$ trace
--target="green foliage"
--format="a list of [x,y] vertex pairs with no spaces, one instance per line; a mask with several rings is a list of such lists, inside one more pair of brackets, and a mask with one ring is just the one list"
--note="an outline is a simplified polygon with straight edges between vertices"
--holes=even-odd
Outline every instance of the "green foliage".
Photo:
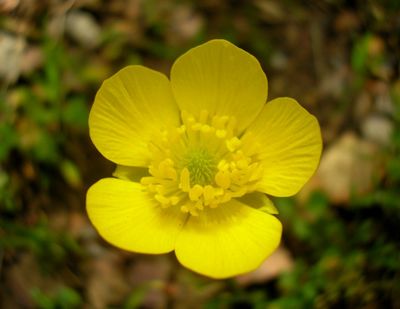
[[[65,141],[75,134],[77,136],[86,134],[88,113],[87,93],[77,93],[65,86],[66,74],[72,67],[73,62],[65,52],[63,44],[46,38],[41,44],[45,61],[42,68],[33,72],[26,81],[16,85],[1,95],[0,111],[0,251],[4,256],[14,258],[22,253],[34,255],[44,277],[57,272],[66,265],[69,259],[79,260],[82,255],[82,250],[75,239],[67,232],[56,232],[48,223],[47,212],[42,210],[50,205],[45,197],[49,192],[60,186],[78,189],[82,184],[80,170],[74,160],[65,151]],[[51,297],[38,289],[33,289],[31,295],[37,308],[79,308],[82,302],[79,293],[68,287],[58,289]]]
[[251,308],[260,309],[265,308],[268,300],[268,295],[266,291],[260,290],[251,291],[247,291],[240,289],[236,289],[235,291],[229,292],[223,292],[217,297],[209,301],[204,309],[214,309],[243,308]]
[[87,128],[88,116],[87,100],[81,96],[77,96],[79,97],[74,97],[68,100],[68,104],[63,107],[61,111],[61,121],[65,124],[74,127],[85,129]]
[[6,212],[13,212],[15,209],[15,205],[13,199],[14,193],[12,188],[10,184],[10,180],[8,175],[2,171],[0,169],[0,210]]
[[31,295],[34,302],[38,309],[67,309],[80,308],[82,303],[82,299],[78,292],[70,288],[66,287],[60,287],[54,295],[50,296],[45,293],[39,289],[35,288],[31,290]]
[[14,223],[2,218],[0,221],[1,230],[4,237],[0,238],[0,250],[14,250],[19,249],[28,250],[34,253],[39,263],[44,271],[53,271],[67,260],[68,257],[73,256],[77,256],[81,254],[81,249],[75,240],[70,235],[63,233],[56,233],[44,222],[40,222],[32,226]]
[[128,297],[124,304],[123,309],[131,309],[140,308],[145,297],[147,292],[148,292],[148,288],[147,286],[143,286],[135,289]]
[[7,158],[10,151],[17,145],[18,141],[18,135],[14,128],[8,123],[4,122],[5,123],[0,123],[0,140],[2,141],[0,144],[0,162]]

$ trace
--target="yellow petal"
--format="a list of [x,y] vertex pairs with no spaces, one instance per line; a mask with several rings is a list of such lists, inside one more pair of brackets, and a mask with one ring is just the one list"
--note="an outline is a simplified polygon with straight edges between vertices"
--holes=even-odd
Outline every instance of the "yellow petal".
[[263,177],[258,186],[258,190],[274,196],[288,196],[296,194],[309,179],[315,171],[318,165],[322,149],[322,142],[319,124],[316,118],[310,114],[293,99],[289,98],[278,98],[267,103],[255,121],[249,127],[242,139],[243,147],[250,153],[257,153],[262,162],[264,170]]
[[234,116],[238,123],[238,128],[240,132],[253,121],[262,108],[267,98],[267,79],[257,59],[248,53],[225,40],[213,40],[190,50],[176,60],[171,71],[171,83],[173,92],[179,107],[196,117],[200,117],[201,110],[208,110],[211,116],[216,115],[222,115]]
[[279,212],[271,200],[264,193],[258,192],[251,192],[237,199],[241,202],[245,204],[255,208],[261,211],[268,212],[266,213],[273,214],[278,214]]
[[118,164],[132,166],[147,166],[149,155],[147,144],[152,138],[153,134],[161,129],[179,124],[179,115],[178,108],[173,98],[169,81],[163,74],[141,66],[128,66],[117,73],[103,83],[97,94],[89,116],[89,126],[91,139],[99,151],[108,159]]
[[184,266],[198,273],[215,278],[226,278],[250,271],[255,269],[262,263],[264,259],[272,253],[279,244],[282,230],[281,223],[273,216],[242,204],[234,199],[229,202],[214,209],[207,209],[198,216],[191,216],[177,238],[175,251],[178,259]]
[[181,211],[172,209],[162,209],[148,194],[144,192],[140,184],[128,181],[112,178],[106,178],[97,182],[88,190],[87,197],[87,212],[92,223],[104,239],[110,243],[122,249],[143,253],[151,253],[155,254],[171,252],[174,249],[176,238],[182,227],[186,216]]

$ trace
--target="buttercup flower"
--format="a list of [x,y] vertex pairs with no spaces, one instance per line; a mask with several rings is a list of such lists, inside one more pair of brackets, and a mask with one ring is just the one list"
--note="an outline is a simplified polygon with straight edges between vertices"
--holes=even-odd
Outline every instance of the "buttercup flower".
[[97,93],[89,118],[90,136],[97,149],[108,159],[117,164],[114,178],[105,178],[94,184],[87,192],[87,209],[90,220],[104,239],[122,249],[142,253],[160,254],[174,251],[181,264],[194,271],[215,278],[224,278],[254,270],[276,249],[280,241],[282,226],[274,215],[278,213],[266,194],[279,197],[295,195],[315,171],[321,154],[321,136],[318,121],[293,99],[285,97],[275,99],[267,103],[267,79],[258,62],[253,56],[225,40],[212,40],[189,51],[177,59],[172,68],[169,80],[162,74],[142,66],[128,66],[105,81]]

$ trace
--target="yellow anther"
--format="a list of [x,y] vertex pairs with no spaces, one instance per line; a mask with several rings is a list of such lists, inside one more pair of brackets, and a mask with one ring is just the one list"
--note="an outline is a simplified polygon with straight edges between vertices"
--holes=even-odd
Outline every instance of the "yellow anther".
[[190,188],[190,174],[188,169],[187,168],[183,168],[180,175],[180,179],[179,188],[184,192],[189,192]]
[[232,183],[239,183],[241,182],[242,174],[239,170],[238,170],[237,169],[232,171],[230,177],[231,175],[231,179]]
[[150,185],[147,185],[149,191],[152,192],[156,192],[156,185],[152,184],[148,184]]
[[217,169],[218,167],[218,170],[222,171],[226,171],[229,167],[229,162],[228,164],[226,160],[221,160],[218,164]]
[[189,196],[190,200],[195,201],[199,200],[199,199],[203,193],[203,187],[201,185],[197,184],[194,187],[189,190]]
[[191,128],[193,131],[197,131],[201,130],[202,126],[202,124],[198,122],[194,124],[191,126]]
[[199,215],[197,210],[195,209],[190,209],[190,214],[193,216],[198,216]]
[[179,203],[178,202],[180,201],[180,198],[177,196],[173,196],[169,198],[171,205],[175,205]]
[[177,132],[180,134],[182,134],[186,132],[186,126],[185,125],[181,125],[181,126],[177,128]]
[[166,178],[170,179],[175,181],[177,178],[177,174],[175,169],[171,167],[167,169],[165,175],[166,173]]
[[194,203],[190,202],[180,207],[181,211],[185,213],[189,213],[194,216],[198,216],[198,212],[196,208]]
[[238,160],[237,163],[237,167],[240,169],[246,169],[248,166],[248,161],[244,159],[240,159],[242,160]]
[[247,193],[248,190],[247,186],[242,186],[235,191],[231,193],[231,197],[238,197],[242,196]]
[[250,165],[251,170],[251,174],[249,180],[250,182],[258,180],[263,177],[263,171],[259,164],[258,163],[254,163]]
[[224,128],[226,123],[229,119],[229,117],[228,116],[224,116],[220,117],[217,116],[213,117],[212,124],[215,128],[220,129]]
[[149,168],[149,173],[155,177],[159,177],[159,172],[157,168],[156,168],[152,165],[150,165]]
[[231,200],[232,196],[230,193],[225,193],[224,195],[220,197],[219,202],[219,203],[223,203],[227,202]]
[[169,166],[173,167],[174,165],[174,161],[172,159],[168,158],[164,160],[165,164],[167,164]]
[[208,125],[205,124],[201,126],[201,130],[203,133],[207,133],[211,131],[213,129]]
[[220,188],[214,188],[214,192],[216,197],[221,196],[224,194],[224,189]]
[[224,189],[230,188],[229,187],[231,183],[231,179],[229,173],[225,171],[219,171],[215,176],[215,181],[217,184],[219,186]]
[[177,179],[177,175],[176,171],[173,167],[174,163],[170,158],[167,158],[159,164],[159,175],[161,178],[165,178],[175,180]]
[[201,210],[205,209],[204,208],[203,202],[202,200],[198,200],[195,204],[195,208]]
[[185,205],[181,206],[180,210],[185,213],[188,213],[189,212],[189,208]]
[[155,192],[159,193],[157,194],[165,195],[166,191],[164,186],[160,185],[154,185]]
[[176,171],[173,167],[167,166],[162,166],[159,170],[159,177],[164,179],[168,179],[175,180],[177,179],[177,175]]
[[183,110],[181,114],[181,119],[182,117],[183,122],[189,129],[190,125],[196,122],[195,118],[189,113],[187,111]]
[[241,142],[236,136],[226,141],[226,145],[229,151],[234,152],[241,144]]
[[204,195],[204,203],[205,205],[209,205],[212,200],[214,199],[216,191],[217,190],[210,185],[206,185],[204,188],[203,197]]
[[217,129],[216,132],[216,136],[221,139],[225,137],[226,137],[227,133],[227,131],[222,129]]
[[158,194],[156,194],[155,197],[155,199],[163,205],[169,206],[168,205],[170,204],[170,200],[166,197],[162,195]]

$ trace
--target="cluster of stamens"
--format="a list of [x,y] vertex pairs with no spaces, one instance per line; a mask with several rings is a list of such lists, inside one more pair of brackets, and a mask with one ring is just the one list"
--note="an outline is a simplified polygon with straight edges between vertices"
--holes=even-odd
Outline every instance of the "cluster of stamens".
[[262,170],[259,162],[254,155],[247,155],[241,147],[241,141],[236,132],[236,122],[233,117],[223,116],[209,117],[208,111],[202,111],[198,119],[185,112],[182,113],[183,126],[163,132],[156,136],[149,145],[149,149],[153,156],[153,159],[149,166],[150,176],[141,178],[141,182],[149,193],[153,195],[164,209],[172,206],[179,207],[181,211],[196,216],[207,207],[214,208],[232,199],[253,191],[262,175]]

